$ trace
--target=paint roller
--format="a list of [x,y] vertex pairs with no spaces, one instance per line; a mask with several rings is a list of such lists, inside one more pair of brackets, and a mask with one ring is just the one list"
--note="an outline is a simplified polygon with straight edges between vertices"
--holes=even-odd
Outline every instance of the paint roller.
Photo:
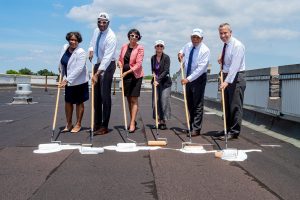
[[[189,142],[183,142],[182,145],[182,149],[187,150],[185,149],[189,150],[193,149],[193,151],[199,151],[203,150],[203,145],[195,143],[192,143],[191,135],[189,114],[188,111],[187,99],[186,92],[186,85],[182,85],[183,89],[184,101],[185,108],[186,120],[189,136]],[[185,77],[183,63],[183,61],[181,61],[180,64],[181,76],[183,80]]]
[[156,132],[156,136],[154,141],[148,141],[148,146],[166,146],[167,144],[167,138],[162,138],[159,136],[158,129],[158,116],[157,99],[157,86],[155,84],[156,80],[156,76],[154,72],[153,74],[153,81],[154,95],[154,99],[155,115],[155,120]]
[[233,159],[237,158],[238,154],[238,150],[234,148],[226,148],[228,149],[224,149],[221,151],[217,151],[215,152],[215,156],[216,158],[229,159]]

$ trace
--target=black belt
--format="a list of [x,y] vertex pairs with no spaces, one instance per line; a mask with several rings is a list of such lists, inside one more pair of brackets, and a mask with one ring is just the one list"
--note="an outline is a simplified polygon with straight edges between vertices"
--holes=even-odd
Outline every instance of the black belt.
[[[238,74],[242,73],[243,75],[244,71],[240,71],[236,73]],[[224,73],[223,71],[223,75],[227,76],[228,74],[229,73]]]

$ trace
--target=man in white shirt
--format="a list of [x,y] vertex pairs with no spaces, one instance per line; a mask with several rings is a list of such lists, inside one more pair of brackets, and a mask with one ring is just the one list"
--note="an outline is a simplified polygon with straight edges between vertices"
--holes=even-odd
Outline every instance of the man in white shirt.
[[108,125],[110,117],[111,111],[111,87],[112,83],[113,75],[115,71],[115,57],[117,42],[116,37],[113,31],[108,27],[110,22],[109,19],[109,15],[103,12],[99,14],[97,23],[98,27],[94,31],[90,44],[89,49],[89,58],[92,63],[94,55],[95,57],[94,74],[92,78],[92,82],[94,85],[95,102],[94,106],[95,116],[94,135],[100,135],[108,133]]
[[184,62],[184,66],[185,70],[186,78],[182,79],[181,83],[186,86],[187,101],[190,118],[190,127],[192,132],[190,136],[195,136],[199,135],[202,127],[203,113],[204,99],[204,95],[207,78],[207,68],[209,63],[210,51],[208,47],[203,43],[203,30],[196,28],[198,29],[194,29],[191,35],[191,42],[187,43],[178,53],[178,58],[179,62]]
[[[226,116],[226,123],[227,127],[228,139],[237,139],[240,133],[242,120],[244,92],[246,88],[246,82],[244,78],[245,62],[245,48],[243,44],[238,40],[232,36],[232,31],[230,26],[228,23],[224,23],[219,26],[219,34],[220,38],[224,44],[221,58],[217,61],[221,64],[221,69],[223,73],[224,77],[224,82],[220,85],[220,89],[224,89],[225,106]],[[224,135],[224,131],[220,131],[216,136],[223,140],[225,139]]]

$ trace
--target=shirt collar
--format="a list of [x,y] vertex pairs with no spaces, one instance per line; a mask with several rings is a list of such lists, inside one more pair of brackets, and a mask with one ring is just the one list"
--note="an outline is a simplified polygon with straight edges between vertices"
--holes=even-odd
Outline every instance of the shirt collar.
[[[109,27],[104,31],[102,31],[102,34],[107,33],[109,31]],[[98,27],[99,32],[101,32],[99,28]]]
[[229,40],[227,40],[229,41],[225,43],[228,45],[232,44],[234,39],[233,39],[232,35]]
[[[199,43],[196,47],[195,45],[195,49],[199,49],[201,47],[202,43],[203,42]],[[191,44],[191,48],[193,48],[194,47],[192,42]]]

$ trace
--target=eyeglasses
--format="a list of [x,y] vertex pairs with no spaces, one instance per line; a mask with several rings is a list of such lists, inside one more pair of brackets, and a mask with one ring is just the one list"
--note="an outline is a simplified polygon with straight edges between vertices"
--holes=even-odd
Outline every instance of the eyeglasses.
[[164,48],[163,47],[165,46],[161,45],[156,45],[156,47]]
[[138,39],[140,37],[138,35],[130,34],[131,39],[132,38],[134,38]]
[[108,22],[109,21],[99,21],[96,23],[106,25]]

